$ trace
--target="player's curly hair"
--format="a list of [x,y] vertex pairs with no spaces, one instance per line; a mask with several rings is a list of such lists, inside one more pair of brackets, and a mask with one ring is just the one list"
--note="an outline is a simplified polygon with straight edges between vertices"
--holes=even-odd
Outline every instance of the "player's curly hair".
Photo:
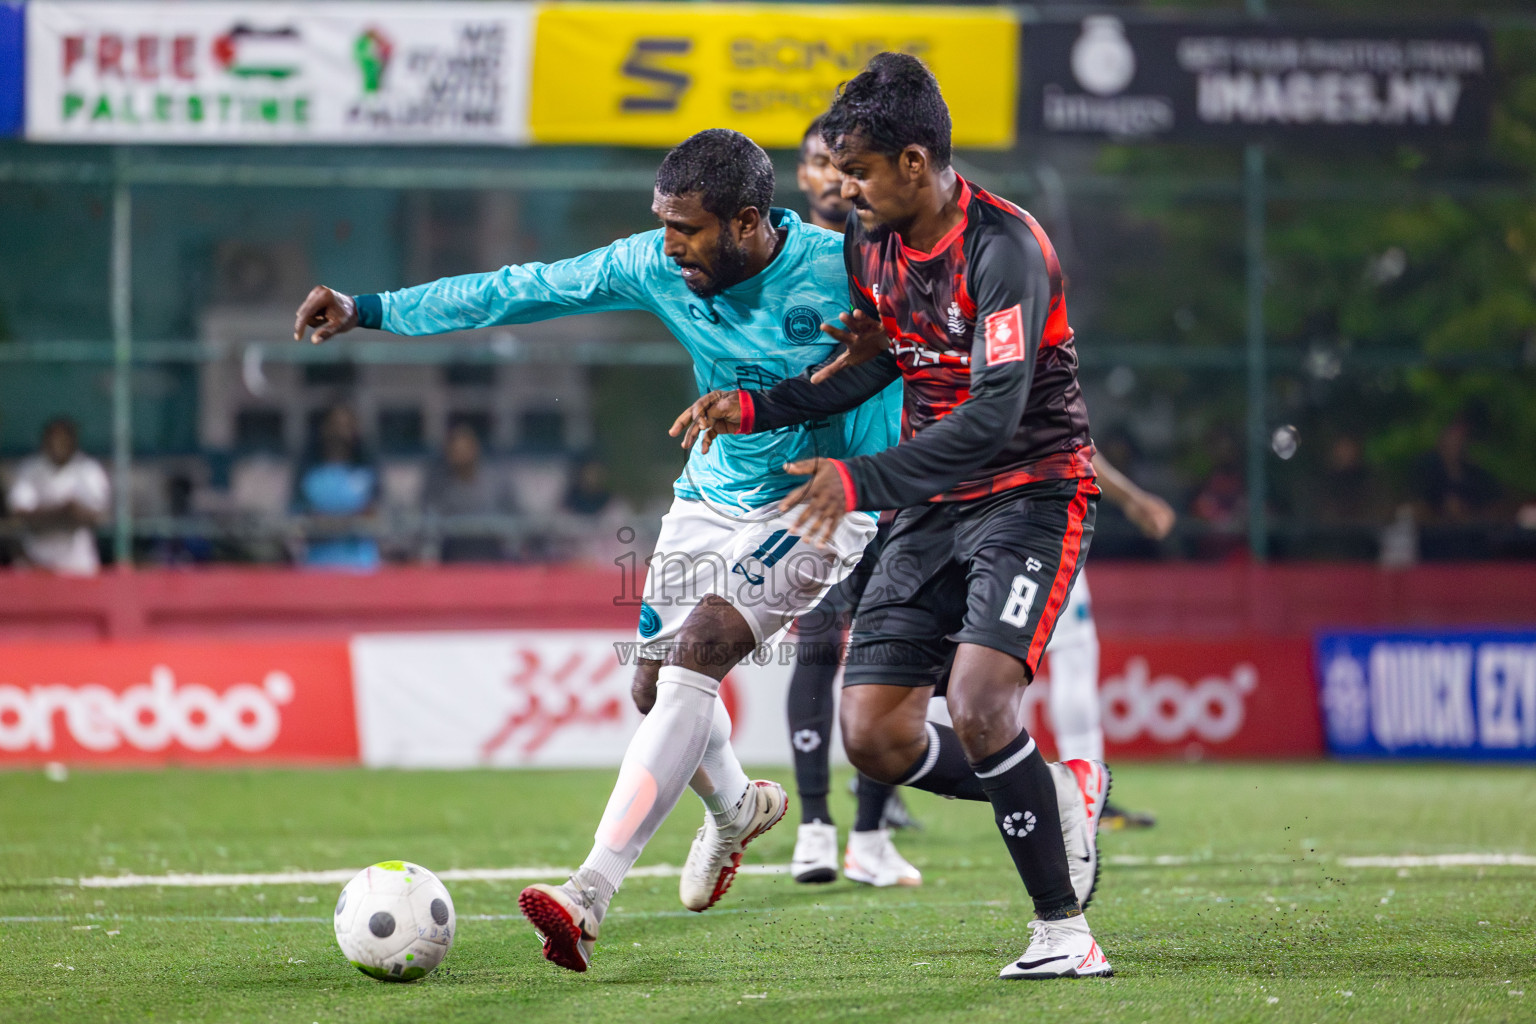
[[951,159],[951,117],[935,77],[919,58],[903,53],[882,52],[871,59],[863,72],[840,86],[836,97],[820,121],[821,138],[834,153],[839,151],[842,140],[853,136],[861,139],[872,149],[894,159],[908,145],[923,145],[939,168],[947,167]]
[[676,196],[699,192],[703,208],[724,222],[748,207],[755,208],[766,217],[774,192],[774,171],[767,154],[747,136],[729,129],[709,129],[695,134],[673,148],[663,160],[656,177],[656,190],[665,196]]

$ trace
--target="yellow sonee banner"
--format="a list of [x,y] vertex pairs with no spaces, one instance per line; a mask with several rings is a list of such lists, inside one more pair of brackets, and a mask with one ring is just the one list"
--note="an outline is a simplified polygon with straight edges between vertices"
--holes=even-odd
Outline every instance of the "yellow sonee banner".
[[956,145],[1007,149],[1014,141],[1019,27],[1008,10],[976,8],[665,3],[649,4],[556,3],[539,9],[530,115],[533,139],[542,143],[671,146],[699,129],[733,127],[767,147],[796,147],[808,122],[826,109],[838,84],[856,75],[873,55],[886,49],[912,53],[926,62],[939,80],[952,114]]

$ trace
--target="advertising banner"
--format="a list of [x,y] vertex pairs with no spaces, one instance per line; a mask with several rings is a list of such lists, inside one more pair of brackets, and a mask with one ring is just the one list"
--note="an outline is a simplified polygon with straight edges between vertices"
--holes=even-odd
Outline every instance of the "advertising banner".
[[24,7],[22,3],[0,0],[0,138],[20,135],[24,123],[23,108],[24,62]]
[[425,4],[404,2],[235,3],[76,2],[72,0],[39,0],[28,5],[26,135],[38,141],[189,143],[521,143],[527,141],[526,108],[533,5],[507,2]]
[[1316,644],[1317,672],[1330,752],[1345,756],[1536,760],[1536,632],[1417,632],[1339,632],[1320,635]]
[[[619,763],[630,736],[641,720],[630,695],[636,643],[633,632],[565,630],[360,635],[351,641],[362,762],[372,766],[433,767],[611,766]],[[776,664],[740,666],[726,677],[721,694],[733,719],[733,743],[745,763],[785,763],[790,755],[784,704],[790,667]]]
[[321,760],[356,761],[357,744],[350,672],[346,643],[308,641],[287,643],[162,641],[141,643],[0,645],[0,764],[58,761],[154,764],[256,761],[293,762]]
[[[144,764],[330,760],[409,768],[616,766],[640,718],[630,694],[637,644],[633,632],[612,630],[526,630],[363,634],[344,640],[0,644],[0,766],[51,761]],[[1190,641],[1120,638],[1102,642],[1099,696],[1109,758],[1318,757],[1325,748],[1307,640]],[[785,701],[796,648],[791,640],[765,647],[727,676],[722,689],[739,755],[747,764],[784,765],[791,760]],[[1536,734],[1536,636],[1490,641],[1470,656],[1472,665],[1486,665],[1475,706],[1454,722],[1486,722],[1487,745],[1531,756]],[[1457,727],[1424,725],[1423,703],[1376,697],[1378,669],[1361,691],[1337,658],[1354,656],[1347,636],[1327,649],[1324,692],[1333,740],[1364,714],[1369,733],[1372,708],[1385,708],[1385,735],[1398,746],[1410,735],[1460,736]],[[1048,655],[1043,671],[1023,695],[1023,721],[1048,752],[1054,750],[1048,710],[1053,668]],[[804,750],[830,741],[835,761],[844,762],[838,738],[806,734],[792,738]]]
[[1486,31],[1472,22],[1347,24],[1327,22],[1139,21],[1097,14],[1070,22],[1032,23],[1024,28],[1022,122],[1025,132],[1114,138],[1231,141],[1302,136],[1328,140],[1414,136],[1421,138],[1478,138],[1487,132],[1492,91],[1493,56]]
[[[1107,758],[1166,759],[1315,757],[1323,753],[1323,738],[1311,673],[1309,644],[1303,639],[1189,640],[1106,638],[1101,643],[1099,692]],[[1049,689],[1056,684],[1048,654],[1043,671],[1025,692],[1025,721],[1033,736],[1049,737]],[[1054,749],[1054,738],[1044,744]]]
[[1018,32],[1015,18],[1002,8],[662,3],[652,4],[555,4],[539,10],[530,118],[536,142],[670,146],[697,131],[714,127],[736,128],[766,147],[797,147],[808,123],[826,109],[838,84],[856,75],[874,54],[888,50],[912,53],[927,62],[941,83],[953,116],[956,145],[1007,149],[1014,139]]

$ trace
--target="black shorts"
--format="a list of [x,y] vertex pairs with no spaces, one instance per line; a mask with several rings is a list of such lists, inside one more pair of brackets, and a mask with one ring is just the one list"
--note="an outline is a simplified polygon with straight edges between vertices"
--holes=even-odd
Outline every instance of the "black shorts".
[[858,563],[851,572],[828,591],[814,608],[799,617],[794,626],[797,638],[813,637],[823,641],[829,636],[837,636],[833,642],[841,648],[840,634],[848,628],[855,613],[874,570],[878,558],[891,524],[882,516],[876,533],[866,546]]
[[1019,658],[1031,680],[1090,545],[1099,491],[1093,479],[1035,482],[977,501],[932,503],[898,512],[859,606],[849,646],[844,685],[876,684],[944,687],[956,645],[966,642],[999,650]]

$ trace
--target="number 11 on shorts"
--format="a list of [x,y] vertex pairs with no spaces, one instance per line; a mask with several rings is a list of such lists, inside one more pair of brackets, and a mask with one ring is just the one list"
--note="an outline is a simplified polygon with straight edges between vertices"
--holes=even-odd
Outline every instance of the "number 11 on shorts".
[[1013,581],[1009,597],[1000,616],[1001,621],[1022,629],[1027,626],[1030,613],[1040,585],[1024,574],[1018,574]]

